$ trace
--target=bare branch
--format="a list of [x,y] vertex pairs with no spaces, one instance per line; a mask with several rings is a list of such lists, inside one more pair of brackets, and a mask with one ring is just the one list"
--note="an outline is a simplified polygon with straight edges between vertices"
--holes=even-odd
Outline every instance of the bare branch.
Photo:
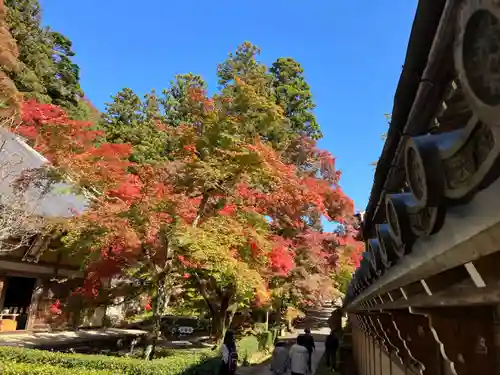
[[22,150],[13,150],[8,143],[10,139],[6,132],[1,134],[5,136],[0,138],[0,253],[10,252],[23,247],[29,246],[34,236],[44,231],[47,224],[46,220],[35,213],[39,204],[40,196],[36,194],[28,194],[15,188],[14,183],[26,168],[24,156]]

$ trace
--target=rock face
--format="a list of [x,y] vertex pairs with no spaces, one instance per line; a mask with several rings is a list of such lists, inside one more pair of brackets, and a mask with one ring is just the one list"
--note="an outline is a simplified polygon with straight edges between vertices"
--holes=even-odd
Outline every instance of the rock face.
[[8,117],[17,112],[20,95],[11,79],[9,78],[8,74],[19,69],[18,51],[16,42],[11,35],[7,26],[6,19],[6,10],[3,0],[0,3],[0,117]]

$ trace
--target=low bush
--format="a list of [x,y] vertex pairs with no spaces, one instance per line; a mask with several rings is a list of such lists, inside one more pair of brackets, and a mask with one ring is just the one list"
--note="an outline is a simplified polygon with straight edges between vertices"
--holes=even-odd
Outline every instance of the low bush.
[[[113,356],[63,353],[32,349],[9,347],[0,347],[0,374],[5,375],[105,375],[210,375],[217,373],[220,362],[217,351],[207,350],[194,351],[188,350],[175,350],[164,348],[158,348],[155,360],[147,361],[137,358],[117,357]],[[254,357],[272,349],[277,333],[276,329],[254,335],[243,336],[237,343],[240,361],[246,364]]]
[[271,349],[274,345],[274,341],[278,336],[278,330],[274,329],[268,331],[262,332],[258,335],[257,336],[259,343],[259,350],[267,350]]
[[248,364],[252,356],[259,352],[259,342],[257,337],[252,335],[253,336],[246,336],[237,341],[237,347],[239,359],[243,364]]
[[[98,355],[70,354],[22,348],[0,347],[0,363],[12,365],[12,372],[0,372],[0,374],[19,375],[29,374],[58,375],[74,374],[79,375],[102,375],[106,374],[115,375],[155,375],[159,374],[170,375],[207,375],[214,374],[219,364],[218,358],[212,358],[216,354],[211,351],[185,352],[150,361],[146,361],[138,359]],[[32,368],[41,368],[40,372],[30,372]]]
[[70,369],[57,366],[40,364],[21,363],[4,364],[0,364],[0,374],[5,375],[109,375],[111,372],[104,370],[75,369]]
[[252,335],[244,336],[237,341],[237,347],[239,355],[240,362],[247,364],[253,356],[264,351],[270,351],[273,347],[275,338],[276,340],[278,333],[277,329],[258,333]]

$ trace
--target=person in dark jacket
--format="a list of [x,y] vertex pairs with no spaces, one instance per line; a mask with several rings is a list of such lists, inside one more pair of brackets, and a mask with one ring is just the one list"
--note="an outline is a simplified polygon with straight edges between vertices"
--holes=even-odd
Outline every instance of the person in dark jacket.
[[304,329],[304,336],[303,334],[304,340],[304,346],[307,348],[309,355],[308,363],[309,371],[312,371],[312,353],[314,352],[315,348],[315,344],[314,339],[309,328]]
[[236,370],[237,363],[238,357],[237,351],[234,334],[232,331],[228,330],[225,335],[223,343],[221,347],[221,364],[219,370],[219,375],[234,375]]
[[286,347],[286,343],[281,341],[276,340],[274,344],[275,348],[272,354],[271,364],[270,368],[274,375],[282,375],[286,374],[290,364],[290,360],[288,348]]
[[325,352],[327,364],[327,366],[335,371],[336,371],[336,359],[337,351],[339,346],[339,342],[338,333],[334,330],[333,329],[327,337],[325,343]]

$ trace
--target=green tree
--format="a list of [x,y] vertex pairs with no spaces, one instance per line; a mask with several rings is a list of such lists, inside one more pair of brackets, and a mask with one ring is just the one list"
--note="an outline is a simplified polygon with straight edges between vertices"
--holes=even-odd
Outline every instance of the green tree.
[[79,67],[71,61],[74,54],[71,41],[63,35],[41,25],[41,9],[38,0],[5,0],[7,11],[7,23],[10,31],[17,43],[19,50],[19,59],[22,63],[19,70],[11,73],[11,78],[20,92],[27,98],[33,98],[40,102],[56,104],[70,111],[75,110],[83,96],[82,90],[79,83]]
[[140,163],[149,163],[165,159],[167,157],[166,152],[167,135],[162,130],[159,123],[163,118],[161,111],[160,101],[155,92],[146,94],[143,101],[131,88],[124,88],[114,96],[112,102],[107,103],[100,122],[100,126],[105,132],[106,141],[112,143],[127,143],[133,146],[133,153],[131,157],[132,161]]
[[178,126],[182,123],[188,123],[192,121],[192,104],[189,98],[189,93],[193,90],[201,90],[205,91],[207,87],[205,82],[201,76],[191,73],[181,74],[176,76],[174,81],[172,81],[170,87],[162,91],[164,96],[161,101],[165,114],[165,122],[173,126]]
[[114,142],[120,140],[123,135],[123,130],[132,128],[136,126],[144,120],[143,108],[141,99],[131,88],[123,88],[114,96],[112,96],[112,102],[108,103],[105,103],[105,110],[102,115],[103,125],[106,131],[106,136],[109,141]]
[[[268,72],[267,66],[259,62],[257,58],[260,54],[260,49],[249,42],[243,42],[234,53],[230,53],[227,59],[217,67],[217,74],[221,88],[221,94],[231,100],[226,107],[228,114],[235,116],[245,116],[245,131],[249,134],[259,137],[263,140],[271,143],[275,149],[285,150],[290,142],[290,122],[283,114],[283,110],[275,104],[272,87],[272,77]],[[271,106],[276,107],[279,111],[270,111],[277,115],[273,118],[268,117]]]
[[270,72],[273,77],[272,83],[276,99],[276,103],[284,109],[284,113],[291,123],[291,131],[295,134],[308,137],[315,140],[322,137],[320,127],[313,112],[315,105],[313,101],[309,84],[305,81],[304,71],[300,64],[292,58],[278,58],[272,65]]
[[226,95],[228,91],[236,89],[235,82],[236,77],[243,80],[245,84],[253,86],[260,95],[271,96],[271,78],[267,71],[267,66],[256,60],[261,52],[260,48],[247,41],[238,46],[235,52],[229,54],[227,59],[222,63],[218,65],[217,70],[218,83],[223,87]]

